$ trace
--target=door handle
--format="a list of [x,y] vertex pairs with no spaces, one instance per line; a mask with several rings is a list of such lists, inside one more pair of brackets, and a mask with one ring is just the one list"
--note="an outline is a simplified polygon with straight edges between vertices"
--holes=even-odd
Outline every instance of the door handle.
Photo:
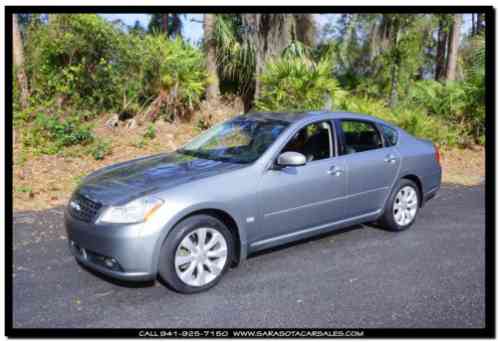
[[392,154],[389,154],[389,156],[388,154],[384,160],[386,163],[391,163],[391,164],[396,162],[396,156]]
[[344,171],[343,169],[337,166],[333,166],[326,172],[330,175],[341,176]]

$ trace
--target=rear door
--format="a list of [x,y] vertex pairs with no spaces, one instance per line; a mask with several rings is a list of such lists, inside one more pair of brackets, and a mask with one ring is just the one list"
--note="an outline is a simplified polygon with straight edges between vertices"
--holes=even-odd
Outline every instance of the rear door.
[[339,154],[344,157],[348,176],[346,212],[347,217],[353,217],[372,213],[383,208],[386,199],[399,171],[400,163],[400,156],[396,148],[385,140],[380,128],[375,122],[369,120],[347,119],[339,119],[334,122],[339,135]]

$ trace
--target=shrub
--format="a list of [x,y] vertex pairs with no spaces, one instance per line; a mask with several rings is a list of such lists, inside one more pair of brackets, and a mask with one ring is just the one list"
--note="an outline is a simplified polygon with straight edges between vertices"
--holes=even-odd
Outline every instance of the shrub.
[[71,116],[61,119],[56,116],[50,116],[44,113],[38,113],[33,123],[27,128],[23,138],[23,142],[25,146],[33,148],[35,151],[48,154],[54,154],[59,152],[65,147],[81,144],[87,144],[93,142],[94,138],[90,124],[81,122],[78,116]]
[[146,130],[143,136],[145,139],[149,139],[151,140],[155,138],[156,136],[156,130],[153,124],[149,124],[149,125]]
[[111,153],[111,142],[107,140],[97,140],[91,145],[90,146],[89,153],[93,156],[95,160],[100,160],[105,159],[103,158]]
[[484,132],[484,126],[485,112],[483,88],[479,83],[475,83],[471,81],[449,81],[443,84],[436,81],[426,80],[414,82],[408,95],[403,103],[405,107],[410,107],[416,110],[421,110],[425,111],[430,115],[439,118],[444,121],[461,127],[466,136],[472,136],[477,140]]
[[123,84],[123,76],[132,74],[126,52],[125,34],[101,17],[93,14],[59,14],[46,25],[36,25],[30,29],[26,46],[26,66],[30,79],[33,96],[38,100],[58,98],[60,102],[70,103],[87,108],[104,109],[111,109],[118,106],[121,99],[121,88]]
[[144,84],[146,97],[155,99],[152,110],[148,113],[154,119],[160,115],[166,116],[167,119],[173,119],[178,115],[183,116],[189,114],[199,104],[204,93],[207,80],[207,73],[204,64],[204,57],[201,51],[178,38],[174,40],[167,39],[162,35],[148,36],[143,40],[143,60]]
[[405,107],[399,106],[395,109],[391,109],[380,100],[373,99],[365,97],[350,96],[341,103],[341,109],[348,111],[371,115],[396,125],[404,129],[409,133],[417,137],[429,139],[441,146],[452,146],[461,142],[462,133],[460,129],[438,117],[431,116],[422,110],[415,110],[410,107]]
[[306,58],[287,56],[273,61],[267,64],[265,69],[260,78],[261,84],[261,92],[260,97],[256,102],[256,106],[259,110],[268,111],[285,111],[318,110],[323,109],[327,106],[331,106],[330,102],[340,102],[346,93],[339,88],[337,81],[330,75],[330,64],[327,59],[323,59],[319,62],[315,63]]

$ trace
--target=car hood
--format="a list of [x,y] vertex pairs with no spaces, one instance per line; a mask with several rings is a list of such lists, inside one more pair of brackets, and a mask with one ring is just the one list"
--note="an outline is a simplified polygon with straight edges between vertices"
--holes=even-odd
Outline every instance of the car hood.
[[247,165],[219,161],[209,160],[193,157],[178,153],[170,153],[151,156],[113,165],[99,170],[87,176],[77,190],[78,193],[94,201],[107,205],[121,205],[141,196],[163,190],[195,180],[242,168]]

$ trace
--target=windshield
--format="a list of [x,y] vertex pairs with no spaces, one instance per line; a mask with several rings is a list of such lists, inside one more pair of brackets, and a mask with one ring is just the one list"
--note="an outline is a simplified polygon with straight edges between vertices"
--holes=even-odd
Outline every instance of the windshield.
[[251,163],[258,159],[277,138],[288,125],[286,122],[277,120],[261,119],[238,117],[238,118],[225,122],[215,126],[196,138],[176,152],[204,159],[218,160],[239,163]]

